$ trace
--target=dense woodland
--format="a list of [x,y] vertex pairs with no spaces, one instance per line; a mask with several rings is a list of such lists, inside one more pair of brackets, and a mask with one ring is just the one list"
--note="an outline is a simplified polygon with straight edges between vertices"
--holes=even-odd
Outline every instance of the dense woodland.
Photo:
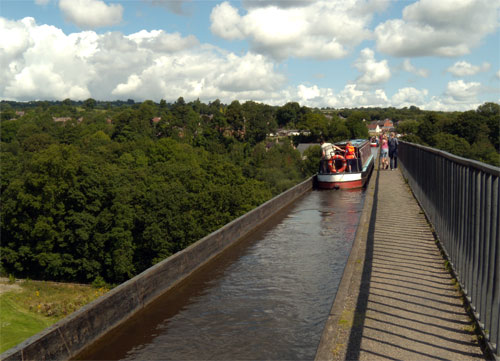
[[[206,235],[315,173],[320,155],[318,146],[308,148],[304,160],[294,146],[301,142],[318,142],[321,138],[331,141],[368,137],[366,121],[391,118],[407,140],[439,148],[466,157],[499,166],[499,141],[500,105],[487,102],[476,110],[452,113],[423,111],[417,108],[311,109],[292,102],[279,107],[252,102],[224,104],[217,100],[208,104],[197,101],[187,103],[180,97],[175,103],[146,101],[139,104],[133,101],[98,102],[92,99],[76,102],[69,99],[59,102],[32,102],[24,103],[4,101],[0,102],[1,140],[1,274],[36,279],[117,284],[122,282]],[[278,128],[297,129],[308,132],[292,138],[269,138]]]

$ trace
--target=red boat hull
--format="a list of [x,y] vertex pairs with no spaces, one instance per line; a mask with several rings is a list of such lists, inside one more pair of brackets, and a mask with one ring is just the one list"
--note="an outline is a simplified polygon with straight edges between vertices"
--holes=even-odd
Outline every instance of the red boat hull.
[[318,181],[318,188],[323,189],[349,189],[362,188],[364,185],[366,179],[367,178],[359,180],[346,182],[322,182]]

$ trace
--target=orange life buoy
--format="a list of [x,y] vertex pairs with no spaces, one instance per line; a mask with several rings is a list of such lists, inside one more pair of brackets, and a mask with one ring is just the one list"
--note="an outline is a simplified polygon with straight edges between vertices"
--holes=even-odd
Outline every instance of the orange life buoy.
[[[342,155],[338,154],[337,154],[328,160],[328,167],[331,173],[342,173],[346,168],[347,164],[346,160]],[[336,168],[334,165],[334,164],[336,160],[342,160],[342,165],[340,168]]]

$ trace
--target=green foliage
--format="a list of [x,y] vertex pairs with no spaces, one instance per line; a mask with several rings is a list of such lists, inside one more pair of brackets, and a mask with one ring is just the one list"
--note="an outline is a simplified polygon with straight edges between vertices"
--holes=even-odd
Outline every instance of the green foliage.
[[15,109],[14,109],[9,105],[11,104],[2,104],[0,108],[0,121],[6,121],[12,119],[16,117]]
[[477,112],[481,115],[487,117],[495,117],[500,115],[500,105],[496,103],[488,102],[487,102],[482,105],[478,107]]
[[298,126],[299,130],[308,130],[311,134],[311,139],[315,139],[317,141],[328,136],[328,122],[326,117],[321,113],[307,113],[302,119]]
[[[101,285],[121,282],[180,250],[315,173],[320,155],[319,146],[309,148],[302,158],[288,138],[271,141],[265,137],[279,127],[297,127],[311,134],[302,136],[302,141],[317,142],[322,138],[331,141],[368,137],[364,120],[388,117],[402,120],[397,129],[406,133],[404,140],[435,146],[458,155],[499,165],[498,142],[499,106],[488,102],[474,112],[454,113],[425,112],[417,108],[346,110],[324,112],[290,103],[276,107],[249,101],[242,104],[235,100],[227,106],[216,100],[207,105],[198,100],[187,103],[180,97],[172,105],[162,100],[159,105],[150,100],[140,103],[132,100],[102,103],[89,98],[85,101],[35,102],[24,104],[0,102],[7,112],[1,120],[0,162],[1,220],[0,270],[15,277],[83,282]],[[19,109],[26,113],[17,120],[10,116]],[[53,117],[71,117],[63,122],[55,122]],[[162,117],[158,123],[151,120],[156,117]]]
[[[2,218],[0,259],[3,272],[17,277],[84,282],[97,284],[122,282],[224,225],[303,179],[301,159],[290,144],[265,153],[257,160],[253,156],[251,143],[243,143],[234,138],[226,138],[217,126],[224,123],[224,105],[214,101],[209,108],[198,102],[186,104],[181,97],[170,109],[165,103],[159,108],[151,101],[102,112],[94,102],[88,102],[83,121],[53,122],[51,111],[62,112],[53,105],[18,120],[8,120],[0,154],[2,162],[1,186]],[[247,136],[253,143],[263,138],[275,124],[273,108],[250,102],[238,109],[247,121]],[[215,111],[214,117],[202,118],[192,107],[200,111]],[[154,125],[151,119],[160,114],[163,121]],[[60,107],[73,107],[69,99]]]
[[475,141],[480,131],[481,126],[484,121],[483,117],[474,111],[469,111],[461,114],[452,122],[444,127],[444,130],[448,133],[456,135],[464,139],[471,144]]
[[427,145],[434,146],[434,136],[438,133],[439,129],[437,125],[434,122],[432,116],[430,116],[427,118],[419,124],[418,130],[416,135],[421,139],[423,143]]
[[444,133],[440,132],[435,135],[434,136],[433,142],[437,148],[462,157],[467,157],[470,153],[470,146],[468,142],[464,139],[456,135]]
[[[242,131],[244,128],[244,119],[243,110],[241,105],[239,101],[235,100],[228,106],[226,114],[227,123],[232,126],[232,128],[236,131]],[[223,127],[223,124],[218,125]]]
[[350,114],[346,121],[346,125],[350,132],[350,139],[364,139],[369,138],[368,129],[365,122],[368,117],[368,113],[364,112],[357,111]]
[[256,171],[255,178],[264,182],[270,189],[273,195],[281,193],[292,186],[296,184],[303,179],[302,168],[302,163],[299,151],[293,148],[292,144],[288,141],[281,144],[273,144],[269,149],[262,143],[258,144],[254,149],[251,164]]
[[288,125],[294,125],[300,121],[302,115],[300,105],[296,102],[289,102],[284,105],[277,110],[276,116],[278,125],[281,127]]
[[493,145],[489,141],[486,137],[481,137],[476,142],[471,145],[471,149],[470,154],[468,157],[476,160],[490,164],[495,166],[500,167],[500,155]]
[[245,139],[253,145],[266,139],[267,134],[274,131],[277,127],[274,112],[271,106],[256,103],[252,101],[247,101],[241,106],[245,124]]
[[96,101],[94,100],[95,99],[89,98],[88,99],[84,101],[83,106],[87,109],[94,109],[94,108],[96,105]]
[[404,120],[406,121],[401,121],[397,124],[396,129],[396,130],[399,134],[408,135],[412,134],[416,135],[417,131],[418,133],[419,124],[417,121],[413,120]]
[[418,144],[423,144],[423,142],[418,135],[414,134],[407,134],[403,136],[402,137],[401,139],[408,142]]
[[10,119],[8,120],[2,120],[0,124],[1,125],[0,134],[0,140],[3,142],[10,142],[15,139],[17,133],[21,124],[21,121],[17,119]]
[[434,112],[418,112],[423,114],[421,121],[411,120],[400,121],[396,128],[398,132],[404,134],[402,139],[413,143],[422,144],[441,149],[460,156],[498,166],[500,165],[500,105],[493,103],[485,103],[476,110],[449,114]]
[[305,150],[303,156],[305,157],[304,164],[304,171],[305,175],[311,175],[315,174],[318,170],[318,166],[321,158],[321,147],[318,145],[310,147],[309,148]]

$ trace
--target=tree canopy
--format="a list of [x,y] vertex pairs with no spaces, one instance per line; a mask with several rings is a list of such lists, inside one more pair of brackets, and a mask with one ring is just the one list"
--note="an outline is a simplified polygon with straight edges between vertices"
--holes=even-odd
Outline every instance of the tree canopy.
[[[315,173],[320,155],[320,146],[310,147],[302,156],[294,147],[300,142],[318,143],[321,139],[332,141],[368,137],[367,122],[391,116],[397,123],[396,129],[408,140],[439,148],[461,156],[499,165],[499,139],[500,105],[487,102],[475,111],[447,113],[422,111],[418,108],[313,109],[291,102],[279,107],[252,102],[222,104],[218,99],[206,105],[198,100],[187,102],[180,96],[174,103],[146,101],[138,103],[133,100],[109,102],[95,100],[50,102],[42,101],[24,103],[0,101],[1,217],[0,273],[35,279],[86,282],[103,279],[110,283],[119,283],[178,251]],[[299,136],[269,139],[269,133],[275,133],[278,127],[303,130]]]
[[2,106],[1,159],[2,163],[1,184],[1,271],[19,277],[65,281],[91,282],[99,278],[111,283],[122,282],[176,252],[313,174],[303,167],[300,154],[289,141],[274,143],[267,148],[266,135],[277,128],[274,107],[251,102],[241,104],[234,102],[228,107],[216,101],[208,105],[197,102],[186,103],[181,96],[174,104],[147,102],[137,103],[129,101],[118,106],[101,103],[92,99],[76,104],[68,99],[60,103],[39,103],[22,108],[23,114],[16,114],[17,104],[6,103]]

